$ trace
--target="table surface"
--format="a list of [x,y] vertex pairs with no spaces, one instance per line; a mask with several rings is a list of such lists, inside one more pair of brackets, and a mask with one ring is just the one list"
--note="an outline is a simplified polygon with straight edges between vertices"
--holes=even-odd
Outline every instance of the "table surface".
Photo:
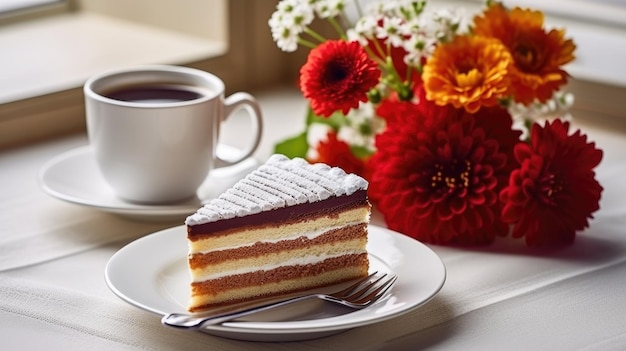
[[[38,183],[37,174],[46,161],[61,153],[87,144],[86,135],[78,135],[0,152],[0,341],[2,350],[66,349],[113,350],[123,349],[298,350],[404,350],[427,349],[589,350],[626,349],[626,243],[624,191],[621,181],[626,169],[626,128],[619,123],[600,123],[589,118],[573,121],[606,152],[596,175],[605,188],[600,208],[588,230],[578,234],[576,242],[569,247],[547,251],[529,249],[519,240],[501,239],[491,246],[476,248],[429,246],[443,261],[447,270],[447,279],[441,291],[425,305],[395,318],[322,338],[297,342],[277,343],[238,341],[201,333],[183,331],[162,326],[157,315],[141,310],[121,300],[105,284],[104,269],[111,256],[127,243],[153,232],[182,224],[183,219],[163,222],[141,221],[62,201],[45,194]],[[265,117],[265,128],[261,146],[254,157],[261,162],[270,156],[274,141],[301,131],[306,104],[295,89],[285,88],[258,93]],[[245,130],[245,118],[235,118],[224,125],[223,142],[237,146],[242,143],[241,130]],[[382,225],[379,214],[374,213],[373,223]]]

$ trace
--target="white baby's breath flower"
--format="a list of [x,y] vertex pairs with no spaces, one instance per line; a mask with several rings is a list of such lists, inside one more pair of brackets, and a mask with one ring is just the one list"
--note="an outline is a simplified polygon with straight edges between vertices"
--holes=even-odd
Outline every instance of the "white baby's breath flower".
[[296,14],[309,13],[313,15],[314,7],[310,1],[296,0],[281,0],[276,7],[276,12]]
[[351,42],[357,42],[363,47],[367,46],[368,44],[368,38],[360,34],[352,28],[351,28],[346,31],[347,39],[347,40]]
[[403,47],[407,54],[405,55],[404,60],[405,63],[410,66],[421,66],[424,58],[431,56],[435,49],[436,45],[436,39],[423,32],[416,32],[409,39],[405,41]]
[[332,131],[332,129],[329,125],[321,123],[313,123],[308,127],[307,134],[307,143],[309,146],[307,153],[307,158],[314,159],[318,158],[317,147],[321,141],[327,141],[328,137],[327,138],[328,133]]
[[276,6],[276,11],[279,12],[284,13],[288,13],[292,12],[295,7],[301,6],[303,2],[299,0],[281,0]]
[[423,20],[421,17],[412,17],[414,18],[407,19],[403,19],[404,21],[404,26],[409,33],[416,33],[423,32],[422,26]]
[[293,25],[292,18],[288,16],[281,16],[281,18],[276,18],[273,15],[269,22],[271,29],[271,34],[278,47],[282,50],[288,52],[292,52],[297,49],[299,36],[302,30],[296,26]]
[[313,3],[315,10],[319,17],[323,19],[335,17],[339,15],[344,10],[345,6],[345,0],[318,0]]
[[296,7],[292,13],[293,18],[294,17],[296,25],[303,29],[311,24],[315,18],[315,13],[313,7],[307,5],[303,3],[300,6]]
[[560,91],[556,92],[554,96],[555,100],[556,101],[559,108],[563,110],[568,110],[573,106],[574,102],[574,94],[567,92]]
[[366,7],[366,11],[367,15],[378,17],[382,17],[383,16],[387,13],[386,10],[386,5],[394,1],[384,2],[386,1],[379,1],[381,2],[376,2],[372,3],[372,2],[367,3]]
[[401,12],[400,9],[407,5],[409,1],[397,0],[392,0],[390,1],[383,1],[379,2],[381,3],[380,11],[385,14],[392,16],[396,16]]
[[341,126],[337,133],[337,138],[338,140],[346,142],[348,145],[360,147],[365,147],[369,150],[371,150],[370,145],[373,147],[373,143],[370,143],[368,139],[372,139],[359,133],[358,129],[356,129],[351,126]]
[[269,19],[268,23],[270,27],[273,39],[281,50],[291,52],[297,49],[299,36],[314,19],[315,15],[312,7],[306,1],[292,0],[283,0],[277,4],[276,10]]
[[358,109],[352,109],[346,116],[346,124],[340,127],[337,135],[337,139],[343,141],[352,146],[363,147],[370,151],[375,151],[375,136],[385,128],[385,120],[375,115],[374,107],[370,102],[360,103]]
[[438,39],[443,42],[450,41],[454,38],[455,35],[464,33],[467,28],[467,23],[463,22],[464,17],[460,11],[452,10],[448,8],[440,9],[432,13],[432,19],[437,27],[434,31]]
[[572,120],[572,116],[569,110],[573,105],[574,99],[573,94],[560,91],[556,91],[552,97],[544,103],[537,102],[527,105],[519,103],[512,103],[508,106],[508,110],[512,117],[514,122],[514,128],[522,131],[522,139],[526,138],[529,132],[526,128],[529,124],[536,123],[540,123],[558,118],[564,120]]
[[386,1],[379,1],[374,4],[370,4],[368,8],[369,13],[389,17],[399,17],[406,21],[410,21],[419,16],[423,10],[426,0],[388,0]]
[[353,41],[358,41],[361,46],[366,46],[369,40],[374,38],[378,27],[378,18],[371,15],[365,15],[358,20],[353,28],[348,29],[347,34],[348,40]]
[[401,18],[395,17],[384,17],[382,22],[382,26],[378,26],[376,32],[376,37],[379,39],[386,39],[386,41],[394,47],[401,47],[406,36],[409,32]]

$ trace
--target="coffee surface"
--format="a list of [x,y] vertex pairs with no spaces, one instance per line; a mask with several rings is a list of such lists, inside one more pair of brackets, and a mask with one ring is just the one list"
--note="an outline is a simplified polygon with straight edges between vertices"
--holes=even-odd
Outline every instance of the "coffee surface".
[[102,95],[112,99],[128,102],[147,103],[164,103],[181,102],[194,100],[202,97],[204,95],[198,90],[190,86],[180,85],[158,85],[154,85],[128,86],[115,89],[105,92]]

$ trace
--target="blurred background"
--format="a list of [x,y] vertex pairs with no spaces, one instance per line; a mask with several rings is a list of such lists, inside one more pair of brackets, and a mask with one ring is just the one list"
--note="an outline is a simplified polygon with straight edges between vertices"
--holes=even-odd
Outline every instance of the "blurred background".
[[[267,22],[279,0],[0,0],[0,150],[65,134],[85,132],[82,85],[88,77],[106,70],[144,64],[171,64],[195,67],[212,72],[225,81],[229,92],[241,90],[255,92],[282,85],[296,85],[299,68],[306,58],[306,51],[301,49],[295,53],[282,53],[273,43]],[[575,109],[594,118],[604,118],[609,124],[626,116],[626,70],[622,67],[626,54],[626,0],[506,0],[505,5],[536,8],[545,12],[547,25],[566,28],[567,37],[573,38],[577,45],[577,59],[567,68],[573,78],[568,87],[576,96]],[[428,6],[451,6],[468,12],[477,11],[483,6],[483,0],[450,1],[446,0],[430,0]],[[319,27],[322,32],[330,29]]]

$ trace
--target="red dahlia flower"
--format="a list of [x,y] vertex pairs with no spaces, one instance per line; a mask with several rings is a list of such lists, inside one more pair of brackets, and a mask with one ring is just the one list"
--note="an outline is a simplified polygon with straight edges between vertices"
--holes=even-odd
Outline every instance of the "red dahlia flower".
[[380,102],[376,108],[376,114],[380,117],[384,119],[388,128],[393,128],[396,124],[400,127],[404,124],[407,118],[418,118],[420,112],[419,102],[425,99],[425,92],[422,84],[418,84],[413,91],[413,96],[412,100],[408,101],[401,100],[395,92],[393,92],[386,98]]
[[313,111],[318,115],[327,117],[339,110],[344,114],[348,113],[350,109],[358,107],[360,102],[367,102],[367,93],[378,84],[380,73],[377,63],[368,57],[364,49],[356,42],[349,42],[341,40],[331,40],[323,43],[310,51],[307,61],[300,71],[300,87],[305,98],[309,100]]
[[414,116],[407,116],[404,123],[390,126],[376,138],[377,151],[369,163],[372,170],[369,195],[384,216],[388,227],[422,241],[437,244],[486,244],[492,242],[496,235],[506,235],[509,227],[500,220],[501,205],[498,200],[498,193],[506,184],[509,172],[516,166],[512,153],[513,147],[519,140],[520,132],[512,130],[512,118],[506,110],[498,107],[483,108],[474,114],[448,106],[439,106],[427,100],[421,100]]
[[528,246],[544,246],[568,244],[574,241],[576,231],[588,227],[588,218],[592,218],[592,213],[599,209],[599,202],[603,188],[596,180],[594,169],[602,159],[602,151],[596,148],[594,143],[587,143],[587,137],[578,131],[568,137],[569,123],[556,120],[552,123],[547,123],[543,128],[537,124],[533,124],[530,144],[521,143],[514,148],[515,156],[521,167],[511,173],[508,187],[501,192],[500,197],[504,203],[503,218],[505,222],[514,224],[513,237],[525,237]]

